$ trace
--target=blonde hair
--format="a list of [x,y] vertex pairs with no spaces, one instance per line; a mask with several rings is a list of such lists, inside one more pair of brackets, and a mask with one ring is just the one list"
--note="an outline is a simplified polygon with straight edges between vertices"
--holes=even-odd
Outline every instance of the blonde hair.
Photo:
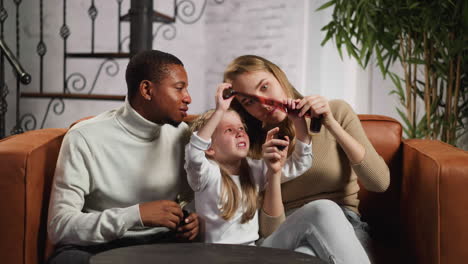
[[[259,203],[257,190],[250,173],[250,168],[245,157],[241,161],[240,172],[239,176],[242,196],[242,200],[239,199],[240,196],[239,189],[222,165],[218,163],[222,178],[222,186],[220,202],[221,202],[221,217],[226,220],[232,219],[240,205],[245,209],[241,219],[241,223],[245,223],[253,218],[258,208]],[[190,130],[193,132],[197,131],[206,124],[214,112],[214,108],[202,114],[191,123]],[[213,157],[206,155],[208,158],[217,162]],[[238,114],[237,112],[232,109],[227,110]]]
[[[262,57],[254,55],[245,55],[236,58],[228,65],[224,73],[224,82],[233,82],[239,75],[256,71],[264,71],[269,72],[277,79],[288,98],[304,98],[293,86],[289,81],[285,73],[274,63]],[[246,129],[255,133],[248,133],[251,144],[250,155],[255,158],[260,158],[261,152],[261,147],[266,137],[266,132],[273,127],[269,125],[265,126],[261,121],[250,115],[238,101],[234,99],[231,104],[232,108],[237,111],[246,124]],[[292,122],[287,118],[278,124],[274,124],[274,126],[279,126],[281,132],[293,140],[295,136],[295,131]],[[293,145],[288,149],[292,152]]]

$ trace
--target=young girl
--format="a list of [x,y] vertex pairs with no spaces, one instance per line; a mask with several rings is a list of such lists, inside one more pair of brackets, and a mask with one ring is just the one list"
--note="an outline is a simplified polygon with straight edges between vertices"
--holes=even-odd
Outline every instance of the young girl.
[[[285,181],[300,175],[312,166],[312,157],[310,141],[305,124],[298,117],[296,121],[297,129],[304,132],[298,136],[295,149],[290,158],[286,160],[289,141],[287,137],[283,140],[274,138],[279,128],[271,129],[263,146],[263,160],[253,160],[247,157],[250,144],[244,125],[237,113],[229,108],[232,99],[222,99],[222,91],[231,85],[226,83],[219,86],[216,97],[216,109],[207,112],[198,118],[192,125],[194,132],[189,143],[186,147],[186,161],[185,166],[189,184],[195,192],[195,204],[197,213],[205,221],[204,241],[211,243],[245,244],[252,245],[259,239],[258,233],[259,229],[257,211],[259,207],[258,192],[265,190],[263,209],[266,215],[275,216],[284,215],[280,187],[281,181]],[[284,150],[279,150],[278,146],[284,146]]]

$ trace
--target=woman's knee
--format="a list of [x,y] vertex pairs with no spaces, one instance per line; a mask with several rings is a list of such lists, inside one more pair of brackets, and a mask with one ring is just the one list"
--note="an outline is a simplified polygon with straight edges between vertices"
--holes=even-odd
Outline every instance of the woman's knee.
[[325,220],[330,219],[334,219],[341,218],[346,219],[339,205],[330,200],[322,199],[321,200],[317,200],[310,202],[302,207],[300,210],[302,211],[303,217],[316,220],[323,219]]

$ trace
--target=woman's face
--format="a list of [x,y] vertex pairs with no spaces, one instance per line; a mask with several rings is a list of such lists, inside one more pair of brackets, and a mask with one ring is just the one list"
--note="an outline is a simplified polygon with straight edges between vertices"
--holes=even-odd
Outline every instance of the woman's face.
[[[267,71],[259,70],[260,71],[247,72],[237,76],[233,81],[232,84],[233,89],[239,92],[245,93],[258,96],[261,96],[280,101],[287,98],[287,95],[278,81],[273,74]],[[252,116],[261,121],[270,124],[275,124],[284,120],[288,115],[280,108],[256,102],[249,98],[241,95],[236,95],[237,99],[247,112],[249,112]]]

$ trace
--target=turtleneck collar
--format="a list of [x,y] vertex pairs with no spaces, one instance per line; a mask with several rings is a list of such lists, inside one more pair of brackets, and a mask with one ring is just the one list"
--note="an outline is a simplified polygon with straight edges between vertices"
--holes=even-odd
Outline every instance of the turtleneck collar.
[[161,129],[161,125],[152,122],[146,119],[137,112],[130,104],[126,98],[124,105],[118,112],[116,117],[118,121],[128,132],[137,137],[142,139],[151,141],[158,137]]

